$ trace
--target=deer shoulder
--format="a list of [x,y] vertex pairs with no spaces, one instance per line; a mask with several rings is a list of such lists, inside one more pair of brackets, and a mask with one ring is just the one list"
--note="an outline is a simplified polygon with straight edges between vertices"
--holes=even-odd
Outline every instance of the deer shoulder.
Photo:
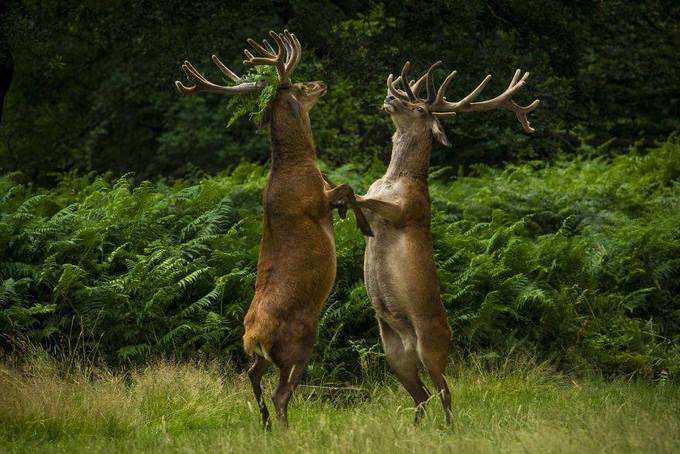
[[367,208],[372,218],[400,227],[429,221],[430,212],[429,203],[429,197],[426,184],[412,178],[401,177],[396,179],[381,179],[374,182],[365,196],[356,198],[361,206]]

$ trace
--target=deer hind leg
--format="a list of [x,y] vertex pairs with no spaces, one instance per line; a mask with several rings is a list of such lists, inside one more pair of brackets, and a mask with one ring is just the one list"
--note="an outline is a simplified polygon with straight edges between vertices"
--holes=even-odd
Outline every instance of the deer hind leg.
[[266,371],[270,363],[264,358],[258,355],[255,355],[255,360],[251,367],[248,370],[248,374],[253,390],[261,415],[263,427],[267,430],[270,430],[269,412],[262,396],[262,391],[261,382],[262,376]]
[[424,403],[429,399],[430,395],[428,390],[421,380],[418,373],[419,360],[414,349],[407,349],[402,342],[401,338],[397,332],[386,322],[378,318],[379,328],[384,350],[390,367],[400,382],[413,398],[416,406],[416,412],[415,421],[418,422],[422,417],[424,413]]
[[[429,326],[421,331],[418,337],[417,352],[421,362],[431,378],[441,400],[443,407],[447,424],[451,424],[452,420],[451,401],[451,397],[448,385],[444,374],[447,366],[449,348],[451,336],[449,326],[445,324],[438,327]],[[440,322],[435,325],[441,325]]]
[[445,415],[446,422],[449,426],[452,422],[451,395],[443,371],[447,362],[443,362],[443,367],[438,366],[434,367],[426,367],[431,378],[436,388],[441,400]]
[[272,396],[272,400],[276,411],[278,421],[285,427],[288,427],[287,409],[289,401],[303,374],[308,358],[303,361],[280,367],[280,373],[278,386]]

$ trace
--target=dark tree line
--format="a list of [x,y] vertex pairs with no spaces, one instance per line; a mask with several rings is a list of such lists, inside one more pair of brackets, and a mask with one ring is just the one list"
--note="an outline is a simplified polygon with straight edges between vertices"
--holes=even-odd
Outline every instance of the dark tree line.
[[635,144],[650,145],[679,129],[678,87],[680,83],[678,59],[680,9],[675,2],[474,0],[470,1],[321,1],[201,2],[200,6],[185,1],[8,1],[1,6],[0,61],[0,101],[4,101],[0,126],[0,170],[23,172],[30,179],[49,185],[52,173],[71,170],[122,173],[132,171],[140,178],[174,177],[221,170],[243,159],[265,161],[267,154],[266,141],[245,118],[227,131],[228,111],[224,97],[180,98],[171,83],[182,76],[179,66],[185,58],[219,81],[219,73],[208,58],[215,52],[236,71],[243,72],[242,51],[247,37],[261,38],[269,29],[290,28],[300,37],[305,50],[297,78],[324,79],[331,89],[312,118],[321,157],[335,164],[386,157],[391,130],[387,117],[378,111],[387,74],[398,71],[407,58],[420,70],[441,58],[445,69],[457,68],[459,73],[448,97],[465,92],[489,72],[495,77],[484,93],[490,96],[502,90],[516,67],[533,72],[522,101],[537,97],[543,102],[533,117],[537,135],[525,137],[510,113],[461,116],[444,124],[455,148],[435,150],[435,164],[454,167],[549,157],[558,150],[570,152],[621,150]]
[[[2,115],[4,103],[6,95],[9,90],[13,78],[14,70],[13,60],[8,40],[8,33],[0,33],[0,126],[2,123]],[[0,6],[0,17],[6,17],[8,9],[7,3],[2,3]]]

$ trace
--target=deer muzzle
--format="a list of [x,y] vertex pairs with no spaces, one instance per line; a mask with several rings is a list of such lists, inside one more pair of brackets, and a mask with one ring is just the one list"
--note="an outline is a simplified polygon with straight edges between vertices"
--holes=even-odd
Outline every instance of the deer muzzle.
[[390,95],[386,96],[386,97],[382,106],[382,110],[386,111],[387,112],[394,112],[396,109],[393,103],[397,100],[394,96]]

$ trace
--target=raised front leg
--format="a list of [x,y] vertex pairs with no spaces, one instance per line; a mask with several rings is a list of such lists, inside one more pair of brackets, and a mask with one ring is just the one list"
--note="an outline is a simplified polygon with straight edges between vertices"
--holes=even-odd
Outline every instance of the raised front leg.
[[325,194],[328,201],[334,207],[345,204],[354,198],[354,191],[348,184],[342,184],[325,190]]
[[[347,208],[347,204],[345,200],[338,200],[340,195],[333,192],[333,191],[337,186],[328,179],[326,175],[322,173],[322,177],[324,185],[324,189],[329,202],[332,207],[337,209],[339,214],[342,219],[346,219]],[[333,201],[330,200],[333,199]]]
[[356,196],[355,200],[359,207],[370,210],[382,217],[393,223],[398,224],[403,223],[403,209],[401,205],[393,202],[389,202],[376,198],[361,196]]
[[373,236],[373,233],[367,220],[362,210],[357,204],[355,200],[355,195],[353,189],[348,184],[343,184],[336,186],[332,183],[322,174],[326,188],[325,193],[327,200],[331,206],[338,209],[340,216],[344,219],[346,215],[346,206],[349,205],[355,215],[357,225],[364,236]]

